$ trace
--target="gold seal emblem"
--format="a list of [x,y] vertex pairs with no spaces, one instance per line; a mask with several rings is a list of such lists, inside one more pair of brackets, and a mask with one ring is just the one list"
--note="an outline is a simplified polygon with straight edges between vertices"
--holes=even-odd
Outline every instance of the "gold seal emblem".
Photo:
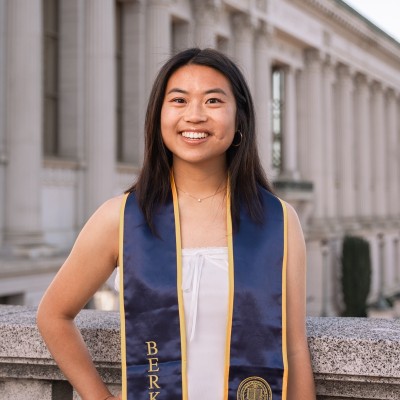
[[241,382],[238,388],[237,395],[237,400],[272,400],[272,393],[271,389],[269,385],[263,378],[254,376],[245,379]]

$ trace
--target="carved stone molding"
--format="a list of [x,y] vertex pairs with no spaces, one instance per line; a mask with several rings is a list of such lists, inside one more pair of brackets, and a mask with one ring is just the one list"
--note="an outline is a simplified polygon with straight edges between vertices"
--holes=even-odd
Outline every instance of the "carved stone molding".
[[256,0],[256,5],[257,9],[263,12],[267,12],[268,6],[269,1],[267,0]]
[[365,75],[365,74],[360,73],[356,73],[355,77],[354,78],[355,83],[358,87],[362,86],[367,85],[370,83],[370,78]]
[[391,100],[396,98],[395,94],[395,90],[392,88],[387,88],[386,93],[387,98]]
[[377,81],[373,81],[371,84],[371,89],[373,92],[374,93],[378,93],[383,91],[383,84],[381,82]]
[[216,21],[220,12],[222,11],[222,4],[221,0],[203,0],[205,1],[192,0],[192,4],[195,15],[196,20],[204,21],[205,20],[212,21]]
[[150,5],[159,6],[168,6],[171,4],[171,0],[133,0],[136,2],[142,3],[144,2]]
[[345,64],[339,63],[336,68],[338,76],[341,77],[345,78],[346,77],[352,78],[356,73],[354,69],[350,66]]
[[240,36],[249,32],[250,32],[254,31],[257,27],[256,22],[250,15],[242,13],[234,13],[231,18],[234,31],[235,35]]
[[304,50],[304,54],[305,60],[307,65],[318,64],[320,64],[321,63],[323,59],[322,54],[318,49],[311,48]]
[[255,30],[257,40],[265,40],[268,44],[272,42],[273,37],[274,33],[274,28],[271,24],[264,21],[259,20],[258,25],[256,31]]

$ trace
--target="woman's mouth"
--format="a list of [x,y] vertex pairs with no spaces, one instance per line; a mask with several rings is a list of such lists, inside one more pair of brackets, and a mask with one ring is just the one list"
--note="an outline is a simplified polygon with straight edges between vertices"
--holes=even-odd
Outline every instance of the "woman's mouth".
[[184,138],[191,139],[204,139],[209,136],[209,133],[205,132],[199,132],[187,131],[183,131],[180,133]]

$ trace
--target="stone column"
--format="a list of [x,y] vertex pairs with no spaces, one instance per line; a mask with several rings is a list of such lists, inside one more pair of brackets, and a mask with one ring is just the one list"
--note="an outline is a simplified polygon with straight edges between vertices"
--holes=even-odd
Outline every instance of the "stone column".
[[143,78],[146,74],[146,7],[143,1],[124,2],[123,45],[123,113],[123,160],[136,165],[141,165],[143,159],[144,139],[144,123],[146,108],[146,83]]
[[62,15],[62,22],[60,26],[59,55],[59,138],[59,155],[77,161],[77,185],[75,193],[75,225],[78,229],[85,223],[89,212],[85,203],[86,193],[86,156],[87,152],[85,138],[85,121],[86,117],[85,106],[85,62],[86,58],[85,25],[85,0],[69,0],[60,2],[60,15]]
[[285,70],[285,77],[284,81],[285,85],[285,89],[284,120],[283,149],[283,164],[282,177],[286,179],[298,179],[299,175],[298,170],[298,161],[297,156],[298,152],[297,131],[297,104],[296,81],[296,70],[292,67],[287,67]]
[[202,48],[210,47],[215,48],[217,47],[216,26],[217,26],[218,14],[220,7],[217,0],[205,0],[201,1],[195,0],[193,2],[195,15],[195,19],[194,24],[195,24],[194,31],[195,46]]
[[386,154],[387,160],[388,197],[388,215],[391,217],[395,217],[400,214],[399,199],[398,194],[400,190],[400,179],[399,162],[400,154],[399,137],[400,133],[399,130],[399,121],[397,105],[397,101],[394,90],[389,90],[387,98],[386,118],[387,122],[387,136],[388,150]]
[[146,63],[146,93],[149,94],[155,77],[161,67],[171,54],[171,20],[169,12],[169,0],[148,0],[146,24],[146,48],[147,52]]
[[337,205],[336,201],[337,197],[336,178],[336,164],[337,162],[335,148],[335,135],[334,128],[335,124],[334,107],[334,94],[333,87],[335,80],[335,74],[334,65],[331,60],[327,60],[324,65],[323,70],[323,97],[324,117],[325,121],[324,126],[324,134],[325,138],[324,143],[324,148],[323,152],[325,161],[324,164],[324,173],[325,177],[324,182],[324,195],[325,201],[324,212],[327,218],[332,220],[336,217],[337,211]]
[[[400,93],[397,93],[396,105],[397,115],[397,132],[400,132],[400,116],[399,118],[400,112]],[[400,133],[398,133],[397,140],[397,155],[398,153],[396,166],[398,173],[399,177],[400,175]],[[397,206],[397,218],[398,224],[400,227],[400,203],[398,203]],[[397,189],[397,197],[399,200],[400,196],[400,183]],[[398,267],[400,272],[400,257],[399,259],[399,263]]]
[[85,11],[84,0],[60,1],[60,15],[62,15],[62,22],[60,25],[60,52],[59,56],[60,60],[59,66],[60,72],[59,77],[60,92],[59,127],[60,132],[59,139],[59,152],[60,156],[74,159],[82,162],[84,158],[84,137],[83,133],[84,99],[84,60],[85,56],[84,39],[84,13]]
[[[396,167],[398,172],[399,180],[400,178],[400,133],[398,133],[397,138],[397,160]],[[400,93],[397,93],[396,105],[397,115],[397,132],[400,132]],[[400,226],[400,204],[398,201],[397,206],[397,218],[399,226]],[[397,188],[397,199],[399,199],[400,197],[400,182]],[[400,262],[398,266],[400,272]]]
[[324,217],[324,185],[323,166],[324,162],[323,143],[323,121],[322,117],[323,113],[322,88],[322,62],[319,51],[309,49],[306,53],[306,68],[305,75],[306,85],[305,89],[306,93],[306,97],[302,100],[305,104],[305,123],[306,128],[305,137],[306,141],[303,145],[303,150],[302,157],[307,158],[303,163],[304,169],[304,178],[312,181],[314,185],[314,195],[315,201],[313,214],[313,218],[316,222]]
[[354,109],[356,143],[355,150],[357,154],[356,160],[357,160],[356,172],[357,192],[356,204],[357,208],[356,214],[364,219],[370,217],[372,212],[371,201],[372,194],[371,191],[371,177],[373,166],[371,160],[372,146],[371,148],[370,97],[370,90],[366,75],[357,74],[355,81],[355,111]]
[[354,139],[353,96],[353,79],[350,73],[349,67],[345,65],[338,66],[337,101],[337,140],[338,152],[337,157],[338,167],[339,187],[338,210],[340,215],[348,220],[355,217],[355,174],[354,155],[355,143]]
[[303,179],[310,179],[310,170],[309,165],[310,157],[306,156],[309,148],[308,144],[309,136],[308,125],[307,127],[308,119],[307,102],[304,100],[308,98],[307,88],[307,77],[308,73],[306,61],[304,68],[298,71],[297,81],[298,105],[298,119],[297,117],[298,127],[297,129],[298,133],[298,162],[300,174]]
[[251,18],[247,14],[237,13],[232,16],[233,29],[234,35],[234,57],[245,77],[252,93],[254,92],[254,47],[253,28]]
[[372,146],[372,156],[373,174],[372,178],[373,200],[373,216],[384,217],[387,215],[387,203],[386,180],[386,162],[385,145],[386,137],[385,132],[384,109],[384,102],[383,89],[381,83],[375,82],[372,87],[371,114],[372,120],[371,124]]
[[254,100],[256,111],[256,120],[259,154],[262,165],[268,174],[272,169],[272,151],[271,147],[272,141],[271,106],[271,61],[268,53],[269,43],[268,33],[264,31],[259,31],[256,38],[255,51],[255,77],[257,84],[254,93]]
[[6,155],[5,124],[5,114],[6,116],[5,107],[6,105],[5,100],[6,82],[5,78],[6,68],[6,45],[5,41],[6,37],[6,0],[0,0],[0,248],[2,243],[4,231],[5,205],[5,182],[6,160],[7,160]]
[[86,159],[87,163],[85,206],[87,217],[103,202],[113,194],[115,171],[115,136],[116,129],[115,106],[115,0],[85,0],[85,100],[85,123],[84,127],[86,146]]
[[43,111],[42,84],[42,13],[41,0],[15,0],[6,2],[6,85],[5,99],[7,113],[5,126],[7,141],[8,159],[5,188],[5,239],[15,244],[32,244],[41,242],[41,173],[42,151],[42,115]]

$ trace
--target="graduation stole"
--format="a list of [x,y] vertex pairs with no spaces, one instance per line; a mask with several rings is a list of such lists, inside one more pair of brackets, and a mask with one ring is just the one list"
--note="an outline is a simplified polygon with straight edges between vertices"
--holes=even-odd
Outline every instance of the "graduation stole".
[[[139,207],[134,192],[126,195],[121,210],[120,233],[120,304],[121,326],[122,400],[188,400],[186,365],[186,337],[183,305],[180,225],[177,192],[172,178],[172,198],[155,213],[154,222],[159,238],[152,235]],[[227,195],[227,220],[229,275],[229,297],[226,336],[224,397],[220,400],[286,400],[287,391],[286,308],[287,219],[285,204],[266,190],[259,188],[264,211],[264,220],[262,224],[255,224],[244,209],[240,211],[240,229],[232,235],[232,226],[229,189]]]

